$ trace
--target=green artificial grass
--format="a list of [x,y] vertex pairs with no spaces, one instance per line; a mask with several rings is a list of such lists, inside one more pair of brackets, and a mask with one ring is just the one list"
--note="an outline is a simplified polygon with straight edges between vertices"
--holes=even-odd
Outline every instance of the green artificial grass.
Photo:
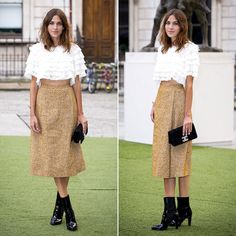
[[[231,236],[236,235],[236,173],[235,169],[236,165],[236,150],[212,148],[206,147],[193,147],[192,172],[190,190],[190,201],[193,212],[192,223],[191,228],[187,224],[187,219],[177,231],[174,227],[169,227],[168,230],[159,232],[151,230],[151,226],[160,222],[163,209],[163,179],[151,176],[151,145],[146,145],[123,141],[119,141],[119,146],[120,164],[119,168],[120,178],[119,211],[120,215],[119,222],[121,236],[142,236],[163,235],[210,236]],[[176,196],[179,193],[176,189]]]
[[49,236],[74,235],[86,236],[105,235],[111,236],[116,235],[117,227],[117,146],[116,138],[87,138],[82,145],[87,168],[87,170],[70,179],[69,190],[71,200],[79,227],[79,231],[71,232],[66,229],[65,218],[63,218],[63,224],[56,226],[51,226],[49,223],[54,207],[56,194],[56,190],[53,178],[29,176],[29,160],[28,156],[29,142],[29,137],[1,137],[0,139],[0,235],[7,236],[16,236],[21,235],[28,236]]

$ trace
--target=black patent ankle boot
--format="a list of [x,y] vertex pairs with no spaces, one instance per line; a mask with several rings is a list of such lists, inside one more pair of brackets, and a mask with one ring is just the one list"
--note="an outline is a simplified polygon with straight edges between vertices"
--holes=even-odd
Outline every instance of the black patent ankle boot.
[[69,195],[63,198],[61,198],[62,200],[63,207],[65,211],[66,221],[67,229],[73,231],[77,230],[77,221],[76,223],[74,212],[72,208],[70,200]]
[[55,206],[53,213],[53,215],[50,221],[50,224],[53,225],[58,225],[62,223],[62,219],[64,211],[61,200],[61,198],[58,192],[57,191],[57,196]]
[[155,225],[152,228],[152,230],[166,230],[173,220],[175,221],[176,230],[178,227],[177,220],[178,216],[176,208],[175,199],[174,197],[165,197],[164,200],[164,211],[162,217],[161,224]]
[[189,201],[189,197],[179,197],[177,198],[178,204],[178,209],[177,207],[178,213],[178,226],[180,226],[186,218],[187,220],[188,218],[188,225],[191,226],[192,215],[192,211],[190,207]]

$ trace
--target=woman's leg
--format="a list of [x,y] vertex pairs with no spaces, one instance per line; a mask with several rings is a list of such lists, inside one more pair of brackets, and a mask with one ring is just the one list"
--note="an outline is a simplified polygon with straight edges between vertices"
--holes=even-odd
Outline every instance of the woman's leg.
[[68,194],[68,190],[67,190],[69,179],[69,177],[54,177],[54,180],[57,187],[57,189],[59,193],[61,198],[63,198],[67,196]]
[[189,192],[190,180],[190,176],[188,175],[189,176],[179,177],[179,196],[182,197],[189,197]]
[[70,200],[70,199],[67,188],[68,187],[69,177],[55,177],[54,180],[56,184],[57,188],[58,191],[60,195],[63,208],[65,212],[66,217],[66,221],[67,229],[73,231],[77,230],[77,224]]
[[173,220],[175,227],[178,228],[177,220],[177,216],[175,200],[175,194],[176,178],[164,178],[164,186],[165,196],[163,200],[164,200],[164,209],[162,217],[161,223],[152,227],[152,230],[166,230]]
[[188,224],[190,227],[191,223],[192,215],[192,211],[190,207],[189,200],[189,194],[190,180],[190,176],[186,176],[182,177],[179,177],[179,197],[177,198],[178,206],[177,206],[179,217],[178,221],[179,227],[185,219],[188,219]]
[[174,197],[175,195],[175,194],[176,178],[164,178],[164,185],[165,197]]
[[56,225],[61,224],[64,211],[63,207],[62,198],[64,198],[69,195],[68,194],[67,188],[69,180],[69,177],[55,177],[54,180],[57,187],[57,196],[55,205],[52,217],[51,218],[50,224],[52,225]]

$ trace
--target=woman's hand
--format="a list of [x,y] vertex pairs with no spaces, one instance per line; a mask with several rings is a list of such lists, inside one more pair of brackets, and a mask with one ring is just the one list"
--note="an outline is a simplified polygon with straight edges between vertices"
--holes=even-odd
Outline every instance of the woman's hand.
[[155,118],[154,109],[154,104],[153,104],[150,115],[150,117],[153,123],[154,123],[154,116]]
[[30,115],[30,126],[32,130],[33,131],[37,133],[39,133],[42,131],[40,129],[38,120],[36,116],[34,115]]
[[191,116],[185,116],[183,126],[183,135],[189,135],[191,133],[192,129],[192,120]]
[[86,134],[87,134],[88,130],[88,122],[85,116],[82,114],[83,115],[79,115],[78,118],[78,124],[80,124],[81,122],[83,129],[83,133]]

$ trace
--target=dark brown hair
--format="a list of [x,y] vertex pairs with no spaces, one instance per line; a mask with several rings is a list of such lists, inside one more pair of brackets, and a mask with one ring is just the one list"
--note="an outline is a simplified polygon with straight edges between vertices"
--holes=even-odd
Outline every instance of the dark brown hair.
[[56,15],[60,18],[62,22],[63,28],[62,34],[60,36],[59,45],[62,45],[65,49],[65,51],[69,52],[71,48],[71,44],[72,40],[71,36],[70,27],[65,14],[62,10],[54,8],[55,9],[51,9],[46,15],[43,21],[40,32],[40,39],[44,45],[45,49],[49,50],[49,52],[51,48],[54,47],[54,44],[48,31],[48,26],[54,16]]
[[170,37],[166,34],[165,27],[167,21],[171,15],[175,16],[175,17],[178,22],[180,29],[175,41],[174,44],[177,48],[176,50],[177,52],[180,51],[189,40],[187,35],[188,33],[188,24],[186,16],[183,11],[182,11],[178,9],[172,9],[165,14],[161,22],[159,40],[160,40],[160,44],[163,45],[162,52],[162,53],[166,53],[171,46],[173,45]]

